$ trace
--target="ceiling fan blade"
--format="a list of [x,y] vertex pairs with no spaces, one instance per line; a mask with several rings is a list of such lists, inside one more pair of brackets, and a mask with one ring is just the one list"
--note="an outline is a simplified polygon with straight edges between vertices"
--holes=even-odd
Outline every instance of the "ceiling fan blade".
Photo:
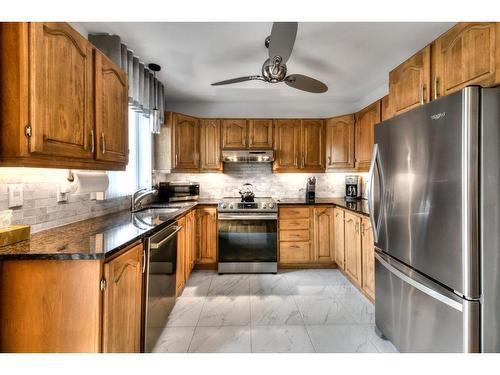
[[297,32],[298,24],[297,22],[274,22],[273,25],[270,37],[269,48],[268,46],[270,60],[273,61],[275,56],[281,56],[283,64],[287,62],[292,52],[296,37]]
[[264,80],[264,78],[260,76],[256,75],[252,76],[248,76],[235,78],[222,81],[210,84],[213,86],[215,86],[222,85],[231,84],[248,81],[253,80]]
[[299,74],[294,74],[286,77],[285,82],[288,86],[301,90],[314,93],[323,93],[328,91],[328,87],[322,82],[307,76]]

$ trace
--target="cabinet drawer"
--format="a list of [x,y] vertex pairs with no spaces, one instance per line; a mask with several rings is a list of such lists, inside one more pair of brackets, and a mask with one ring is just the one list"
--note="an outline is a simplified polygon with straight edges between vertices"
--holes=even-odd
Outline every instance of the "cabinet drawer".
[[309,218],[310,214],[310,212],[309,207],[304,207],[282,208],[281,208],[279,212],[279,215],[280,219],[302,218]]
[[281,230],[288,230],[305,229],[309,229],[310,225],[310,220],[308,219],[282,219],[279,221],[280,229]]
[[306,262],[310,262],[310,243],[307,241],[303,242],[280,242],[280,263]]
[[310,237],[310,232],[307,228],[307,230],[286,231],[280,231],[280,241],[309,241]]

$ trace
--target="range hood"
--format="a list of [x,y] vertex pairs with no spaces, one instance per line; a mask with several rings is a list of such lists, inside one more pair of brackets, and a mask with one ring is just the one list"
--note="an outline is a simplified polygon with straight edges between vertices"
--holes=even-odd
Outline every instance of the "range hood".
[[269,163],[274,161],[274,154],[273,150],[222,150],[222,161],[226,163]]

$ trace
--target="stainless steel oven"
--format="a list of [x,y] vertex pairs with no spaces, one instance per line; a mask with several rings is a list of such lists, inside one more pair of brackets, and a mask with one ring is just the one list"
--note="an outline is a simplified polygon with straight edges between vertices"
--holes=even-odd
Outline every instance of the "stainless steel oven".
[[[238,212],[225,212],[222,209],[218,216],[218,270],[219,274],[226,273],[277,273],[277,213],[270,207],[267,211],[248,208],[248,209],[241,208]],[[251,207],[246,202],[245,207]]]

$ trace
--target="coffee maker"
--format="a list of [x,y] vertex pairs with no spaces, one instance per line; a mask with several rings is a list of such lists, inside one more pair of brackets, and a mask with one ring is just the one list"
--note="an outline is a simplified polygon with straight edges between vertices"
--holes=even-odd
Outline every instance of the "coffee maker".
[[315,194],[316,178],[314,177],[309,177],[307,181],[306,192],[306,201],[309,202],[314,202],[315,198]]
[[361,197],[361,187],[362,185],[361,176],[346,176],[345,179],[345,200],[348,201],[352,201],[359,200]]

